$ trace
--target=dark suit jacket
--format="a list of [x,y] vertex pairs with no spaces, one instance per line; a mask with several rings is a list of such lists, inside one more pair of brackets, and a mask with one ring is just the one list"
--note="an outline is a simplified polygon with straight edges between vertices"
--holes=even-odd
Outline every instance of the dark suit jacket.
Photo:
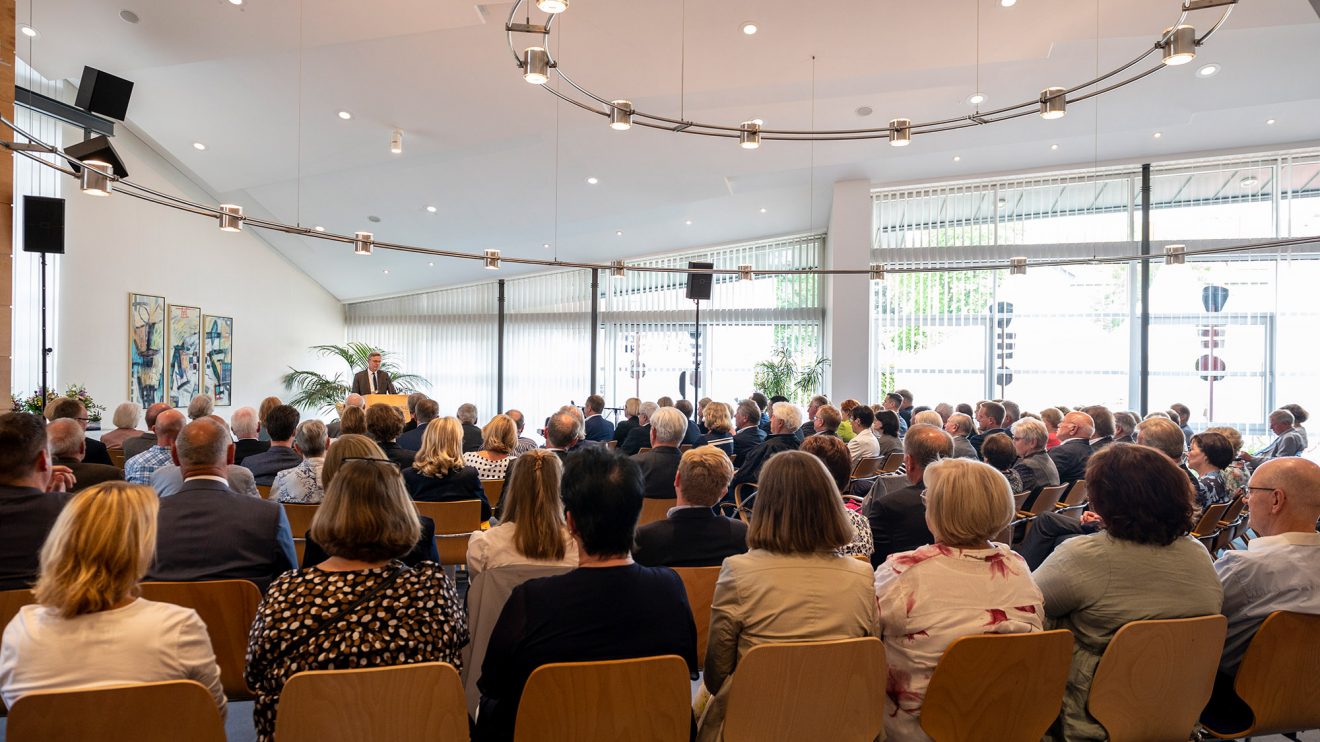
[[676,495],[673,484],[682,453],[676,446],[662,446],[637,455],[633,459],[641,469],[645,482],[644,496],[648,498],[673,499]]
[[626,441],[627,437],[631,430],[639,426],[639,419],[636,415],[617,424],[615,430],[613,438],[620,446]]
[[680,444],[689,445],[695,445],[701,436],[701,432],[698,426],[694,420],[688,419],[685,435]]
[[252,471],[256,484],[260,486],[271,486],[275,477],[279,472],[298,466],[303,460],[301,455],[290,447],[282,446],[271,448],[264,453],[247,456],[241,465]]
[[733,465],[737,467],[743,464],[748,453],[763,443],[767,436],[758,426],[750,426],[733,435]]
[[801,441],[807,437],[817,434],[814,427],[814,420],[809,420],[802,424],[797,432],[798,437]]
[[[369,371],[365,369],[355,374],[352,385],[352,392],[363,395],[371,394]],[[393,394],[397,393],[388,373],[380,369],[377,373],[377,394]]]
[[478,451],[482,449],[483,441],[482,430],[478,426],[468,423],[462,423],[463,433],[462,453]]
[[984,432],[974,434],[968,437],[968,441],[972,446],[976,452],[978,460],[980,457],[981,445],[985,438],[995,433],[1003,433],[1011,436],[1010,432],[1002,428],[995,428]]
[[615,429],[615,425],[599,415],[593,415],[585,420],[585,436],[587,440],[604,443],[614,439]]
[[871,560],[873,566],[880,566],[890,554],[909,551],[935,541],[925,522],[925,506],[921,496],[925,489],[924,482],[910,483],[906,477],[881,478],[885,481],[884,492],[874,488],[863,503],[863,512],[871,526],[875,547]]
[[284,572],[298,567],[289,524],[282,506],[278,503],[235,493],[225,484],[209,479],[185,480],[179,492],[160,501],[156,560],[146,579],[156,581],[196,581],[230,579],[246,579],[255,583],[263,592],[272,580]]
[[69,467],[72,471],[76,481],[71,492],[77,492],[92,485],[108,481],[122,481],[124,477],[123,473],[119,468],[112,465],[95,464],[57,457],[54,463]]
[[270,450],[271,445],[269,441],[262,441],[258,439],[239,439],[235,444],[234,464],[241,464],[246,457],[264,453]]
[[709,508],[691,507],[678,510],[666,519],[637,528],[633,553],[635,561],[646,566],[688,567],[719,566],[730,555],[745,553],[747,549],[746,541],[747,525],[739,520],[719,515]]
[[630,431],[627,438],[618,448],[630,456],[637,454],[640,448],[651,446],[650,438],[651,426],[649,425],[639,425]]
[[1048,451],[1049,457],[1053,460],[1059,476],[1059,483],[1068,483],[1084,478],[1086,465],[1093,450],[1086,439],[1077,438],[1067,440]]
[[85,439],[85,453],[83,461],[90,464],[100,464],[108,466],[114,465],[109,456],[107,447],[98,440],[89,437]]
[[396,442],[392,442],[384,443],[377,441],[377,443],[389,459],[397,464],[401,470],[408,468],[413,466],[417,451],[407,449],[401,446]]
[[147,432],[135,437],[124,440],[122,447],[126,460],[146,451],[157,444],[157,438],[154,432]]
[[734,453],[734,443],[732,431],[725,431],[709,431],[698,438],[695,446],[709,445],[717,441],[724,441],[715,445],[722,450],[733,459]]
[[782,451],[795,450],[799,448],[800,444],[795,432],[770,435],[766,438],[765,442],[747,454],[743,463],[736,471],[731,483],[731,487],[747,482],[756,482],[759,476],[760,469],[769,458]]
[[47,493],[35,488],[0,485],[0,590],[25,589],[35,582],[39,568],[39,553],[53,524],[71,495],[63,493]]
[[412,430],[404,432],[396,441],[401,448],[419,452],[428,422],[418,426]]
[[443,502],[477,500],[481,502],[481,517],[484,522],[491,517],[491,508],[483,490],[477,470],[473,467],[465,466],[442,477],[437,477],[425,475],[410,467],[403,471],[404,480],[408,491],[413,500],[425,502]]
[[1113,436],[1103,436],[1090,443],[1093,452],[1098,451],[1106,446],[1115,442]]

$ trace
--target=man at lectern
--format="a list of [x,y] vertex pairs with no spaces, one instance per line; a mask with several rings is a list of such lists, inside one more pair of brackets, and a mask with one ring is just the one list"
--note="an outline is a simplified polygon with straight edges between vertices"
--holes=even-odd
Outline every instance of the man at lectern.
[[372,352],[368,359],[368,368],[357,373],[354,377],[351,392],[364,395],[373,394],[393,394],[397,393],[387,373],[381,370],[382,357],[379,352]]

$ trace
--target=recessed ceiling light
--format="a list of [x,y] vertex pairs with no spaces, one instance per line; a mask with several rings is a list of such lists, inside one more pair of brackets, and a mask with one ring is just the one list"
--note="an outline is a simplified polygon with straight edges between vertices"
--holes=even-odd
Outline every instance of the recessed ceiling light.
[[548,249],[551,247],[550,243],[543,243],[543,247],[544,249]]
[[344,120],[349,120],[352,118],[352,114],[346,110],[342,110],[337,113],[338,117]]
[[856,114],[859,116],[864,117],[872,115],[873,111],[873,108],[869,106],[861,106],[856,109]]
[[597,184],[599,182],[597,178],[595,177],[588,177],[586,180],[587,183],[593,185]]
[[1059,150],[1059,146],[1056,142],[1055,144],[1051,144],[1050,149],[1053,150]]
[[425,207],[428,212],[432,213],[436,213],[437,212],[437,208],[438,207],[429,205]]
[[242,5],[243,1],[244,0],[228,0],[229,4],[237,6]]
[[428,267],[434,267],[435,263],[433,262],[429,262],[427,263]]
[[979,92],[975,92],[966,99],[966,103],[973,105],[979,105],[983,103],[987,100],[987,96],[983,93]]
[[193,142],[192,144],[193,148],[199,151],[204,151],[208,148],[204,143],[198,142]]
[[38,31],[34,28],[26,24],[19,25],[20,32],[24,35],[30,37],[35,37],[39,36]]
[[953,157],[953,161],[956,162],[960,162],[961,158],[960,156],[956,155],[954,156]]
[[1156,131],[1158,132],[1154,132],[1153,137],[1153,138],[1158,139],[1162,138],[1162,132]]
[[1265,123],[1268,125],[1274,125],[1276,122],[1276,120],[1271,118],[1272,119],[1267,119]]
[[763,207],[761,208],[760,209],[760,213],[767,213],[767,209]]
[[121,19],[130,24],[135,24],[139,22],[140,18],[137,14],[130,10],[125,9],[121,11],[119,15]]
[[387,269],[383,269],[383,274],[387,275],[391,272]]
[[319,232],[324,232],[325,228],[321,225],[317,225],[313,227],[314,231]]
[[1248,176],[1241,179],[1239,182],[1240,187],[1245,188],[1249,188],[1259,184],[1259,179],[1253,176]]
[[380,216],[374,215],[369,215],[367,218],[369,222],[376,223],[380,223],[382,220]]
[[1000,0],[1001,7],[1011,7],[1016,4],[1017,0]]
[[692,220],[685,220],[685,225],[689,225],[688,226],[692,225]]
[[617,230],[616,232],[616,236],[623,236],[623,231],[621,230]]
[[759,30],[757,25],[752,22],[744,22],[740,27],[741,32],[746,35],[754,35]]
[[1210,77],[1215,75],[1221,70],[1220,65],[1216,64],[1206,64],[1197,69],[1197,73],[1198,77]]

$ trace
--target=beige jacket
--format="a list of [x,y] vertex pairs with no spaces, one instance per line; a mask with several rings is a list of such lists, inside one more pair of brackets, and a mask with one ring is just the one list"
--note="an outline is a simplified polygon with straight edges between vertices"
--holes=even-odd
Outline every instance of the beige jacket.
[[720,740],[730,683],[739,659],[753,647],[765,643],[838,640],[880,635],[872,570],[868,563],[830,553],[807,555],[782,555],[754,548],[747,553],[726,558],[713,595],[708,645],[704,663],[704,685],[712,696],[701,718],[698,741]]

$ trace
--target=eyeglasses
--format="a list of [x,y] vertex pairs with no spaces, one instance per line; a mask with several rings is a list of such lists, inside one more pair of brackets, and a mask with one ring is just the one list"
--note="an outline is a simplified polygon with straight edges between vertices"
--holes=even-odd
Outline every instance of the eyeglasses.
[[1248,490],[1257,490],[1272,491],[1279,488],[1274,487],[1256,486],[1251,486],[1249,485],[1245,488]]
[[385,458],[369,457],[346,457],[341,460],[345,463],[351,461],[365,461],[379,463],[390,464],[397,468],[401,468],[399,463],[393,460]]

